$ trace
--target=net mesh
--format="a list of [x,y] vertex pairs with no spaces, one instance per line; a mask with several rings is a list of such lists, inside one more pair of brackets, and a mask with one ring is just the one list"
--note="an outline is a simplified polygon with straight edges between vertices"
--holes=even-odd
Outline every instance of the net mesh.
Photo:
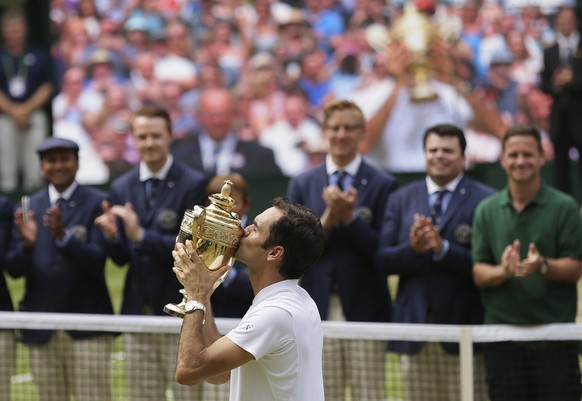
[[[218,386],[207,383],[192,387],[176,385],[174,378],[175,357],[181,320],[172,317],[91,315],[0,312],[0,400],[25,401],[83,401],[162,400],[215,401],[228,400],[228,383]],[[506,358],[497,362],[501,368],[527,370],[527,366],[515,367],[516,352],[526,352],[550,344],[549,353],[556,356],[556,363],[563,365],[562,345],[577,348],[582,335],[582,324],[558,324],[530,327],[492,326],[472,326],[323,322],[327,355],[324,351],[324,365],[327,376],[326,401],[387,400],[488,400],[484,358],[481,351],[490,347],[501,347],[501,354],[507,354]],[[52,330],[53,335],[48,345],[24,345],[17,340],[24,330]],[[427,343],[415,356],[384,352],[387,342],[411,341]],[[216,319],[219,330],[224,333],[236,326],[237,319]],[[446,343],[461,350],[459,358],[444,351],[439,343]],[[352,359],[352,369],[331,373],[332,367],[343,366],[342,359]],[[517,350],[502,348],[515,341],[525,342],[526,348]],[[101,335],[84,338],[83,332],[98,331]],[[380,355],[381,365],[373,365],[374,355]],[[527,395],[515,394],[512,399],[530,399]],[[580,364],[579,354],[575,352],[575,364]]]

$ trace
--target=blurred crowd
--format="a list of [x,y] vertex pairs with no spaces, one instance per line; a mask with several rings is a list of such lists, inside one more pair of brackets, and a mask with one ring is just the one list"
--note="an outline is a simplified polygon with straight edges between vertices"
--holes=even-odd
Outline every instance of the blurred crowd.
[[[54,135],[76,140],[81,146],[80,182],[92,184],[107,183],[136,164],[139,160],[128,127],[133,112],[143,105],[155,103],[170,111],[175,138],[186,137],[198,131],[197,101],[201,92],[210,88],[225,87],[234,94],[236,101],[236,132],[241,140],[258,140],[262,145],[273,149],[276,161],[285,175],[292,177],[321,162],[325,150],[320,129],[321,113],[324,103],[336,98],[354,99],[365,104],[365,91],[393,72],[385,66],[386,54],[370,45],[375,27],[382,26],[390,28],[402,12],[403,0],[313,0],[295,1],[255,0],[251,3],[238,0],[51,0],[50,23],[53,38],[51,51],[56,67],[56,91],[52,103]],[[552,98],[538,89],[543,63],[543,49],[554,43],[556,37],[552,19],[556,9],[534,6],[514,7],[506,0],[414,0],[418,9],[429,16],[439,28],[443,45],[442,50],[450,62],[449,75],[454,75],[455,89],[469,91],[477,101],[490,106],[507,126],[518,122],[533,124],[543,132],[549,131],[549,114]],[[468,164],[496,161],[500,150],[499,134],[476,129],[468,129]],[[552,157],[552,144],[545,140],[545,156]],[[414,119],[414,115],[398,117]]]

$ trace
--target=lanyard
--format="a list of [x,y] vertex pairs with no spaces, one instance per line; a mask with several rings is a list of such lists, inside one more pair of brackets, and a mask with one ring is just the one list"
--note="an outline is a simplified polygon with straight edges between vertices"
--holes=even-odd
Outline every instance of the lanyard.
[[17,68],[14,68],[14,64],[11,57],[7,56],[6,54],[2,54],[2,63],[6,74],[7,82],[11,79],[16,76],[22,77],[25,81],[27,77],[28,68],[24,60],[29,54],[24,54],[20,59],[16,61],[17,65]]

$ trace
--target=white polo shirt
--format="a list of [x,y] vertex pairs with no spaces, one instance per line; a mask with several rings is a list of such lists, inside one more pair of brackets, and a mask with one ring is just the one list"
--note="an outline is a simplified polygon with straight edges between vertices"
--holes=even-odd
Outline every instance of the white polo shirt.
[[[438,95],[438,99],[431,102],[415,103],[410,100],[410,92],[408,88],[403,88],[399,94],[379,142],[364,156],[366,160],[380,169],[391,172],[425,172],[425,158],[423,144],[424,131],[431,126],[444,123],[455,125],[462,129],[466,128],[474,115],[472,108],[462,95],[449,85],[432,79],[430,85]],[[360,91],[354,95],[353,100],[362,110],[367,120],[372,117],[389,97],[395,86],[393,79],[386,79]]]
[[317,306],[305,290],[297,285],[295,280],[286,280],[267,287],[260,291],[255,297],[252,305],[237,327],[226,335],[229,339],[254,356],[255,360],[245,364],[231,372],[231,380],[230,401],[306,401],[324,401],[322,370],[322,352],[323,336],[320,317]]

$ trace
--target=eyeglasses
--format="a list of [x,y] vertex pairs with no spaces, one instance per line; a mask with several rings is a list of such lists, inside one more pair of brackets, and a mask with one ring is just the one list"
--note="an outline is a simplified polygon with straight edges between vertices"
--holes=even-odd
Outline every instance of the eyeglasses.
[[346,132],[344,133],[350,134],[354,133],[362,128],[362,124],[358,124],[356,125],[326,125],[326,130],[328,130],[335,134],[339,132],[342,128]]

